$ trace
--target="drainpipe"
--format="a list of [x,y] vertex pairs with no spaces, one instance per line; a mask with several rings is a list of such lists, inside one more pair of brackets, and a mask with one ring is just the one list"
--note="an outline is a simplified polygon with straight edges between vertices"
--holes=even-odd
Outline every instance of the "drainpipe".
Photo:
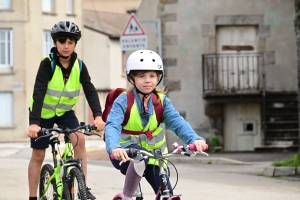
[[[263,126],[263,131],[264,141],[264,145],[266,145],[266,97],[265,84],[263,84],[263,123],[264,121]],[[265,82],[265,74],[261,75],[263,76],[263,82]]]
[[265,146],[266,144],[266,127],[267,129],[266,120],[267,122],[266,117],[266,82],[265,73],[264,58],[264,54],[262,52],[262,73],[263,89],[262,87],[263,91],[263,133],[264,140],[263,142]]

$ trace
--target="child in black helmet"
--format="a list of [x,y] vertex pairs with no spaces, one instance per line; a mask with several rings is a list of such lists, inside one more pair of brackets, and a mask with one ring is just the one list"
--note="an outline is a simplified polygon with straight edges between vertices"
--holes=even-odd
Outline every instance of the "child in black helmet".
[[[81,37],[81,32],[76,24],[70,21],[61,21],[52,26],[51,35],[53,40],[54,46],[51,50],[51,54],[42,59],[36,77],[33,94],[30,103],[30,110],[29,120],[30,126],[27,133],[31,140],[32,155],[29,164],[28,170],[29,192],[29,200],[37,199],[37,192],[40,169],[45,156],[45,151],[49,144],[49,138],[42,138],[36,141],[37,133],[43,128],[51,128],[56,124],[66,128],[72,129],[78,127],[79,123],[74,111],[76,102],[78,101],[81,86],[82,86],[94,117],[94,123],[98,131],[102,131],[105,124],[102,119],[102,112],[98,95],[96,90],[91,81],[87,68],[83,62],[81,64],[74,50],[78,41]],[[75,158],[81,158],[83,162],[83,171],[86,178],[87,172],[87,159],[84,136],[80,133],[70,134],[70,138],[73,145],[76,143],[74,154]],[[88,189],[88,199],[96,199]]]

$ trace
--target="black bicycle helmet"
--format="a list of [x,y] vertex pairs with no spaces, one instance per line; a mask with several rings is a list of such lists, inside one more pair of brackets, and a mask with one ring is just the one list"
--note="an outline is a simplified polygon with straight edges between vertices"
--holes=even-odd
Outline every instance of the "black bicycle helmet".
[[81,32],[76,24],[70,21],[61,21],[57,23],[52,27],[51,34],[52,39],[57,38],[59,36],[73,36],[78,41],[81,37]]

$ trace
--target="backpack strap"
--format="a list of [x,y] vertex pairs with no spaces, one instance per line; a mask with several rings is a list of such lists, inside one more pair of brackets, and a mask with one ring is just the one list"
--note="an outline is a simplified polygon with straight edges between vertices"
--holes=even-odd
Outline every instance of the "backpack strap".
[[50,55],[50,60],[51,58],[50,62],[51,60],[52,72],[54,72],[56,65],[56,64],[53,53],[48,54]]
[[[158,122],[158,127],[162,121],[163,112],[163,108],[162,103],[159,98],[156,94],[152,94],[152,99],[154,106],[155,111],[157,120]],[[156,103],[158,99],[159,99],[159,103]]]
[[123,126],[125,126],[126,125],[128,121],[130,116],[130,112],[132,107],[134,103],[134,95],[133,91],[129,91],[131,92],[127,92],[127,108],[125,113],[124,118],[122,125]]
[[81,73],[82,69],[82,60],[78,58],[77,58],[79,63],[80,71]]
[[[156,94],[152,94],[152,102],[153,102],[156,115],[156,116],[158,123],[158,127],[162,121],[163,109],[162,102],[156,103],[159,98]],[[134,95],[133,91],[129,91],[131,92],[127,92],[127,108],[124,117],[124,122],[123,120],[122,126],[124,126],[126,125],[128,121],[130,116],[130,112],[134,102]]]
[[[152,94],[152,101],[154,105],[154,109],[156,114],[156,116],[158,123],[158,128],[162,120],[163,112],[163,108],[162,103],[157,95],[156,94]],[[133,92],[129,92],[133,94],[132,95],[128,95],[128,101],[128,105],[122,125],[123,126],[127,124],[129,117],[131,108],[133,104],[134,100],[134,96]],[[146,135],[148,139],[152,140],[153,139],[153,135],[152,135],[155,130],[153,131],[149,131],[149,130],[145,132],[137,131],[133,131],[122,129],[122,133],[128,134],[135,135],[145,134]],[[159,103],[157,103],[157,100],[159,99]],[[131,99],[129,99],[129,98],[133,98]]]

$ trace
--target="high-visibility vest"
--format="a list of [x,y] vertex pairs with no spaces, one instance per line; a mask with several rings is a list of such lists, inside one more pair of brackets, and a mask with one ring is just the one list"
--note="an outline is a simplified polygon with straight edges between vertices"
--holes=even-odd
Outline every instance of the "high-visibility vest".
[[[55,116],[62,116],[66,112],[75,109],[75,105],[79,98],[80,90],[81,86],[80,79],[80,66],[77,58],[73,66],[66,84],[64,84],[62,69],[58,66],[56,66],[52,78],[48,83],[47,90],[44,99],[41,114],[41,118],[47,119],[51,118]],[[34,102],[33,97],[31,97],[30,104],[30,109],[32,112],[32,107]],[[51,58],[48,56],[49,60]]]
[[[156,117],[155,109],[153,114],[149,117],[149,122],[143,127],[142,121],[140,115],[137,104],[135,100],[132,106],[129,119],[127,123],[123,128],[121,135],[120,144],[129,142],[133,142],[146,149],[150,152],[151,152],[155,149],[161,149],[161,150],[163,154],[168,153],[166,138],[163,132],[161,126],[160,128]],[[150,158],[148,164],[157,165],[159,164],[157,160]],[[163,99],[164,95],[159,93],[159,97],[162,103],[163,103]],[[139,132],[141,132],[138,134],[130,134],[130,131]],[[129,132],[129,135],[128,133],[124,133],[124,130]],[[151,134],[150,138],[149,134]]]

